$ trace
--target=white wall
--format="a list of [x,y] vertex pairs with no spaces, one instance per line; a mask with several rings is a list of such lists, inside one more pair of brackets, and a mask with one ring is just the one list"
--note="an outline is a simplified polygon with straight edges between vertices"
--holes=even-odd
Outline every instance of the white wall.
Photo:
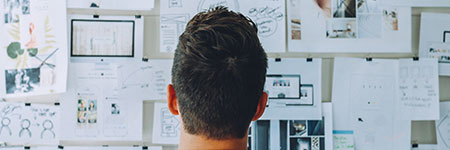
[[[276,57],[323,57],[322,78],[322,96],[324,102],[330,102],[332,91],[333,57],[336,56],[361,57],[388,58],[400,58],[417,56],[417,52],[419,44],[420,12],[441,12],[450,13],[450,8],[413,8],[412,28],[413,52],[405,54],[318,54],[296,53],[291,53],[269,54],[269,57],[275,58]],[[87,10],[77,9],[79,10],[70,9],[68,13],[89,14],[96,13],[101,15],[106,14],[116,14],[127,15],[144,14],[145,20],[144,57],[151,58],[172,58],[172,54],[165,54],[159,53],[159,0],[156,0],[155,9],[147,12],[133,12],[111,11],[106,11],[96,12],[91,10]],[[412,124],[412,142],[422,144],[431,144],[436,143],[436,136],[435,132],[434,121],[414,121]],[[152,126],[153,114],[153,102],[144,102],[144,134],[143,132],[144,139],[144,144],[151,145]],[[441,101],[450,100],[450,77],[440,77],[440,97]],[[176,149],[172,146],[168,146],[164,149]]]

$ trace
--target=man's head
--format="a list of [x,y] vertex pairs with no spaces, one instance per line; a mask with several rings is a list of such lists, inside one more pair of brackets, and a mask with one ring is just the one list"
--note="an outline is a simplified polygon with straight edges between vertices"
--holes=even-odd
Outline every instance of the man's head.
[[257,29],[255,23],[241,14],[230,11],[223,7],[217,7],[206,12],[202,12],[193,17],[187,25],[185,32],[180,36],[178,46],[175,52],[175,56],[172,71],[172,80],[173,86],[169,84],[168,91],[169,107],[172,113],[176,114],[180,113],[183,123],[185,132],[194,135],[199,135],[211,139],[218,139],[243,138],[247,133],[250,121],[258,119],[264,111],[265,105],[267,101],[267,94],[263,92],[267,65],[267,56],[263,49],[257,36]]

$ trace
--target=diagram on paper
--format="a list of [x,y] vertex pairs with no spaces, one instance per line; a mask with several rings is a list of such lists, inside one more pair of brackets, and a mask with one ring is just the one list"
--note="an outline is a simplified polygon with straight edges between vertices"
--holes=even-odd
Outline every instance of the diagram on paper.
[[168,104],[166,103],[154,103],[155,107],[154,108],[153,137],[153,141],[152,142],[156,144],[178,144],[180,136],[181,125],[181,121],[179,117],[180,116],[175,116],[169,111]]
[[33,105],[26,105],[23,103],[8,103],[4,102],[0,104],[0,140],[8,142],[21,142],[52,143],[57,141],[58,135],[58,127],[59,111],[57,106]]

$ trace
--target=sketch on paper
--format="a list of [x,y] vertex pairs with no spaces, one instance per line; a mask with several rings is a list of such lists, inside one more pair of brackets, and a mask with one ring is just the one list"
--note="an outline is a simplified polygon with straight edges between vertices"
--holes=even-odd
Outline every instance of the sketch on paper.
[[221,6],[228,7],[230,10],[239,11],[239,4],[238,0],[200,0],[199,5],[198,3],[197,11],[199,12],[206,11],[212,8],[214,8],[218,6]]
[[181,121],[179,117],[177,116],[172,115],[169,110],[167,103],[155,103],[154,112],[153,130],[153,134],[152,143],[159,144],[178,144],[180,136],[181,125]]
[[190,18],[189,14],[175,14],[171,15],[161,15],[161,21],[160,19],[161,26],[160,28],[161,32],[160,36],[161,40],[161,49],[163,49],[167,52],[171,52],[174,51],[178,43],[178,37],[183,33],[185,29],[184,29],[186,25]]
[[72,19],[72,43],[71,56],[106,56],[129,57],[134,57],[134,28],[135,22],[127,20],[86,20]]
[[147,80],[142,81],[132,80],[135,79],[143,79],[148,78],[148,74],[149,75],[152,68],[152,66],[143,66],[141,67],[140,67],[136,70],[134,70],[126,75],[120,83],[121,89],[136,88],[146,89],[149,88],[152,83]]
[[267,37],[271,36],[276,33],[279,27],[279,22],[283,21],[284,15],[284,9],[281,9],[281,7],[272,8],[268,6],[263,6],[265,7],[254,8],[250,8],[248,11],[248,15],[252,18],[254,19],[258,29],[258,35],[261,37]]
[[382,17],[381,10],[379,5],[380,1],[378,0],[359,0],[358,3],[358,18],[357,16],[358,22],[358,30],[359,38],[381,38],[382,22]]
[[164,137],[175,137],[179,136],[179,130],[180,122],[176,117],[171,114],[168,108],[161,108],[161,119],[162,117],[161,124],[161,136]]
[[57,125],[56,121],[58,120],[59,112],[55,106],[33,105],[26,105],[22,103],[5,103],[0,103],[0,116],[1,120],[0,135],[0,140],[8,142],[52,142],[56,141],[57,137]]

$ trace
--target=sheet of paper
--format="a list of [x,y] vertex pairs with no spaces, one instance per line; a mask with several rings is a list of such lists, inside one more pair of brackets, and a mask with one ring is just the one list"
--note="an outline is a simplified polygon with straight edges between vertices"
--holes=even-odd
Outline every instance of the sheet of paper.
[[168,108],[168,104],[166,103],[154,103],[153,131],[152,142],[154,144],[178,144],[180,139],[181,120],[180,120],[179,116],[175,116],[171,114]]
[[441,149],[449,149],[450,147],[450,102],[440,102],[440,119],[435,122],[436,129],[436,133],[438,148]]
[[[287,58],[280,61],[273,59],[268,60],[269,67],[267,71],[267,79],[265,87],[265,91],[270,95],[271,95],[268,101],[268,105],[261,119],[290,119],[313,120],[320,120],[322,115],[321,112],[321,73],[322,59],[314,59],[310,62],[305,59],[293,59]],[[302,81],[297,81],[299,79]],[[271,94],[276,93],[278,94]]]
[[2,24],[1,32],[0,48],[3,52],[0,55],[0,90],[0,97],[5,98],[10,98],[61,93],[66,91],[67,64],[68,60],[67,45],[67,29],[66,22],[61,22],[61,20],[66,20],[66,2],[59,0],[5,0],[0,2],[3,19],[0,24]]
[[111,62],[130,61],[132,60],[137,61],[141,61],[143,57],[144,35],[144,17],[138,18],[134,16],[110,16],[102,15],[97,18],[92,18],[92,15],[68,15],[70,46],[71,62]]
[[409,40],[411,36],[411,7],[395,7],[391,5],[381,5],[381,0],[367,0],[363,1],[351,0],[316,0],[312,1],[292,0],[287,0],[288,36],[288,51],[295,52],[361,52],[365,53],[370,52],[383,52],[387,53],[400,52],[406,53],[411,52],[411,40]]
[[70,8],[90,8],[95,9],[116,10],[140,10],[145,11],[143,10],[149,11],[153,9],[155,1],[153,0],[126,0],[128,1],[120,0],[68,0],[67,3],[67,7]]
[[332,103],[333,101],[333,108],[334,130],[354,131],[354,139],[355,149],[361,150],[372,149],[384,149],[388,150],[405,149],[410,149],[410,142],[411,122],[407,120],[403,120],[402,116],[398,113],[395,106],[397,99],[397,90],[399,61],[397,60],[381,60],[376,59],[372,61],[366,61],[365,59],[351,58],[335,58]]
[[2,150],[4,149],[5,150],[24,150],[24,149],[23,145],[22,147],[2,147]]
[[413,148],[412,146],[411,150],[438,150],[438,145],[436,144],[419,144],[415,146],[413,144]]
[[439,86],[438,63],[436,59],[428,58],[422,58],[419,60],[415,61],[412,59],[399,59],[399,79],[398,88],[399,86],[397,110],[399,110],[403,116],[402,118],[414,120],[439,120]]
[[421,17],[420,36],[420,41],[419,54],[421,58],[437,58],[439,61],[439,74],[445,76],[450,76],[450,27],[447,25],[450,24],[450,14],[434,13],[422,13]]
[[125,91],[129,91],[129,93],[133,93],[133,96],[141,100],[163,100],[167,98],[167,87],[171,82],[171,73],[173,61],[172,59],[152,59],[147,62],[138,62],[132,61],[122,64],[118,66],[119,78],[119,86],[120,90]]
[[59,148],[58,147],[58,146],[32,146],[31,145],[30,150],[63,150]]
[[280,120],[276,119],[268,120],[259,120],[252,123],[250,134],[249,144],[248,144],[251,150],[268,149],[280,149],[284,150],[295,149],[310,149],[317,150],[321,149],[326,150],[333,150],[332,124],[333,126],[332,117],[332,108],[331,103],[323,103],[322,110],[323,117],[319,120]]
[[187,2],[183,0],[165,0],[160,2],[160,11],[161,15],[160,22],[160,52],[174,52],[178,43],[178,38],[183,32],[188,21],[199,12],[207,10],[210,8],[218,6],[224,6],[234,11],[239,12],[251,18],[258,26],[258,35],[263,47],[266,52],[285,52],[286,48],[285,43],[286,39],[285,34],[285,0],[239,0],[194,0]]
[[69,130],[64,130],[62,140],[74,140],[81,141],[85,140],[110,141],[119,140],[134,141],[138,141],[142,140],[142,101],[137,100],[129,97],[130,93],[122,93],[119,88],[117,74],[117,65],[109,63],[71,63],[69,73],[69,83],[68,92],[61,96],[61,104],[66,111],[63,112],[63,120],[64,125]]
[[354,138],[354,133],[353,131],[337,130],[333,130],[333,149],[336,150],[353,150],[355,149]]
[[18,103],[0,102],[0,119],[1,117],[0,126],[0,141],[22,144],[58,144],[60,135],[59,132],[59,117],[60,115],[59,106],[38,104],[25,105],[24,103]]

